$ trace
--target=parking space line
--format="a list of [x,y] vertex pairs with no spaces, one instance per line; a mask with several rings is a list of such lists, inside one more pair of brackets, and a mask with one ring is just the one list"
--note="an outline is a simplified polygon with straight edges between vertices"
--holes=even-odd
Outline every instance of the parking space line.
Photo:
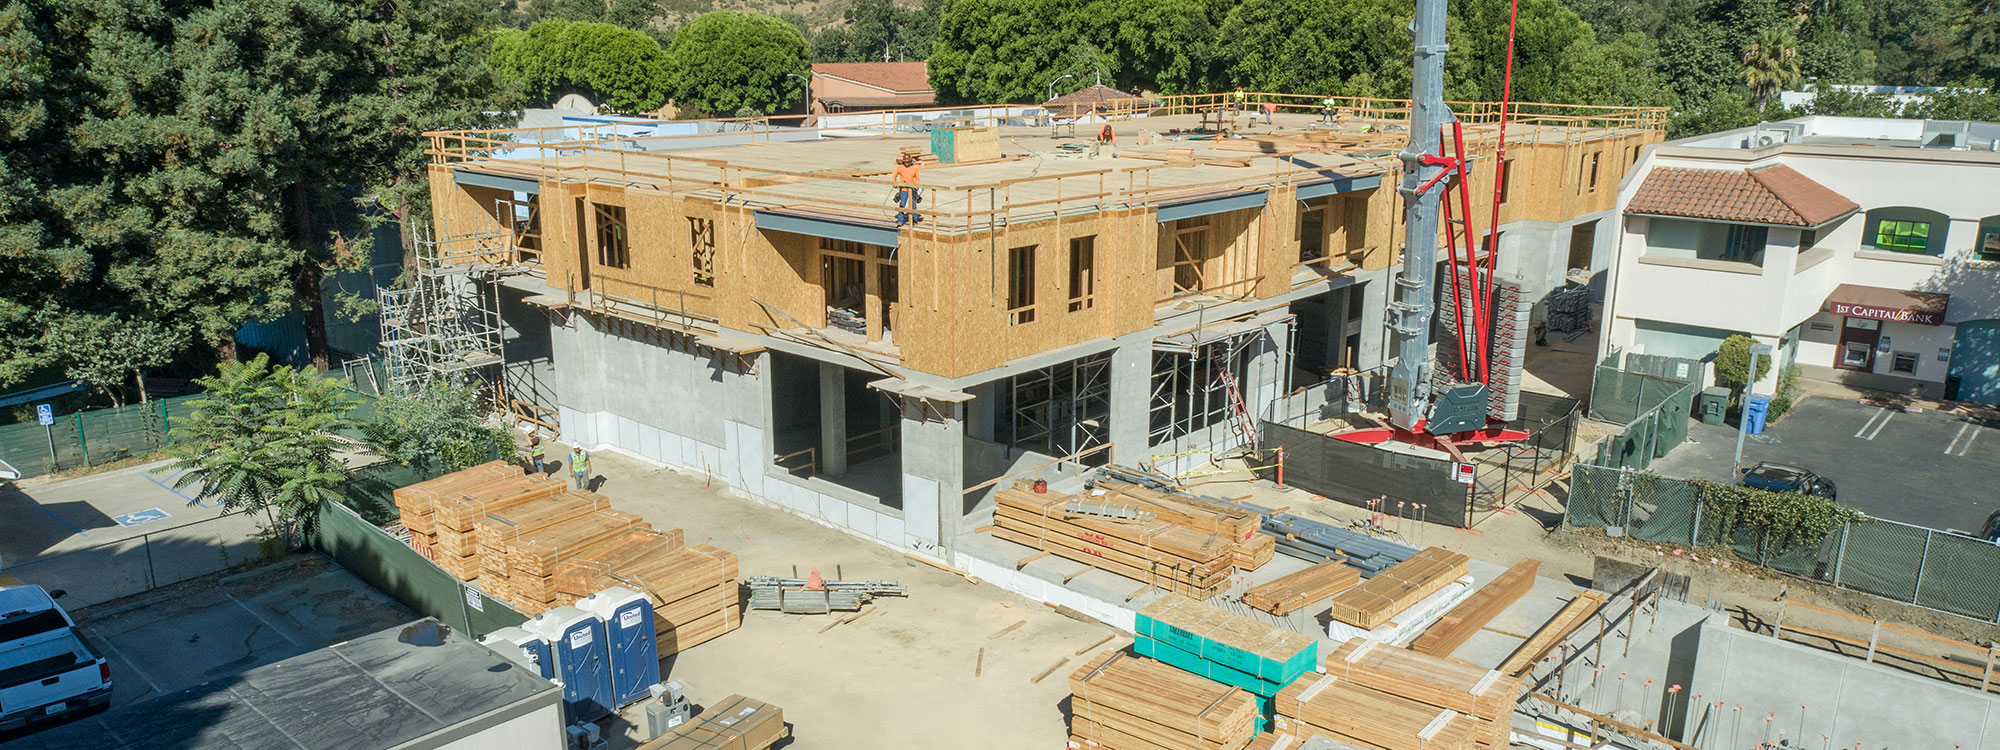
[[96,641],[102,644],[105,649],[115,655],[124,662],[124,666],[136,675],[150,687],[155,694],[161,694],[165,692],[154,680],[138,667],[137,663],[116,646],[113,642],[94,629],[86,627]]
[[1943,452],[1947,455],[1953,455],[1958,447],[1960,441],[1971,426],[1971,422],[1962,422],[1961,428],[1954,436]]
[[279,626],[255,610],[249,607],[232,595],[225,592],[226,597],[264,625],[276,631],[284,638],[295,646],[302,649],[310,649],[310,647],[286,629]]
[[47,516],[73,531],[76,535],[83,536],[88,536],[87,532],[64,519],[54,513],[31,496],[24,496],[28,501]]
[[1966,439],[1963,445],[1959,446],[1959,450],[1955,455],[1962,457],[1968,455],[1974,441],[1983,429],[1983,425],[1973,425],[1973,431]]
[[1867,432],[1871,427],[1875,425],[1877,419],[1882,417],[1888,411],[1886,407],[1878,407],[1878,411],[1872,414],[1869,418],[1856,432],[1852,437],[1867,439],[1863,438],[1863,434]]
[[1885,410],[1883,417],[1862,439],[1871,441],[1876,438],[1889,421],[1895,416],[1896,412]]
[[[220,507],[220,503],[212,505],[200,502],[197,498],[188,496],[172,486],[152,477],[148,472],[144,478],[171,493],[187,501],[191,505],[198,507],[210,509]],[[180,477],[179,473],[169,479]]]

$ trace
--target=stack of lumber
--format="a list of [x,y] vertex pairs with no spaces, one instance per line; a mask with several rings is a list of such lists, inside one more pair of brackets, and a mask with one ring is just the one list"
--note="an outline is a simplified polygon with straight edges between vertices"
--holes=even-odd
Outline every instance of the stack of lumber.
[[1411,646],[1415,651],[1435,656],[1448,656],[1493,619],[1532,589],[1541,562],[1532,558],[1523,560],[1507,570],[1479,589],[1466,601],[1453,609],[1415,641]]
[[597,547],[618,540],[630,531],[650,529],[650,525],[637,515],[613,509],[593,510],[502,543],[500,549],[508,574],[506,589],[527,606],[543,608],[557,606],[560,594],[554,578],[559,563],[593,551]]
[[1218,535],[1188,528],[1164,519],[1131,522],[1089,518],[1066,518],[1065,506],[1074,496],[1058,493],[1035,494],[1024,481],[997,493],[993,534],[999,538],[1103,569],[1170,591],[1205,599],[1227,590],[1232,572],[1232,547]]
[[[1386,646],[1357,638],[1342,645],[1326,658],[1323,672],[1352,686],[1420,704],[1432,712],[1451,711],[1470,727],[1472,741],[1479,747],[1507,748],[1513,710],[1521,689],[1521,679],[1459,661]],[[1281,698],[1280,711],[1286,710]]]
[[436,535],[434,508],[437,500],[448,495],[522,476],[522,469],[502,461],[495,461],[468,469],[448,474],[415,484],[396,489],[392,493],[393,501],[398,510],[399,522],[412,533],[411,546],[428,558],[433,557]]
[[1257,711],[1251,694],[1197,677],[1162,663],[1112,650],[1098,654],[1071,675],[1068,682],[1072,693],[1070,734],[1072,747],[1114,750],[1239,750],[1251,742]]
[[1168,595],[1142,609],[1135,617],[1135,652],[1223,684],[1240,688],[1258,697],[1259,728],[1270,714],[1272,698],[1316,665],[1319,639],[1231,613],[1182,596]]
[[1359,571],[1340,562],[1325,562],[1247,590],[1241,598],[1246,605],[1277,616],[1284,616],[1361,583]]
[[1160,491],[1134,484],[1107,479],[1098,481],[1088,498],[1094,500],[1135,504],[1163,519],[1199,531],[1220,534],[1232,545],[1232,566],[1242,570],[1256,570],[1273,559],[1276,552],[1276,538],[1260,531],[1263,519],[1260,514],[1208,499],[1177,493]]
[[1502,673],[1512,676],[1524,675],[1553,648],[1586,622],[1606,602],[1602,595],[1591,591],[1584,591],[1565,604],[1563,608],[1525,641],[1499,668]]
[[623,586],[647,593],[654,606],[659,650],[662,655],[673,654],[729,632],[742,624],[737,582],[737,557],[731,553],[705,544],[683,548],[679,530],[664,534],[635,531],[560,564],[553,583],[563,598],[585,595],[614,586]]
[[609,499],[591,492],[572,490],[563,494],[528,502],[515,507],[494,512],[475,521],[473,533],[480,569],[480,580],[488,593],[511,600],[503,591],[512,571],[507,560],[505,543],[520,538],[525,534],[530,536],[544,529],[594,511],[610,509]]
[[1279,733],[1301,736],[1321,735],[1336,740],[1384,750],[1474,750],[1479,747],[1479,733],[1486,728],[1477,720],[1463,714],[1369,688],[1348,679],[1330,674],[1304,677],[1280,693],[1276,702],[1277,718],[1273,725]]
[[1462,577],[1466,573],[1468,557],[1433,546],[1376,575],[1364,583],[1335,595],[1330,606],[1332,618],[1360,628],[1373,628]]
[[435,526],[435,562],[462,580],[475,580],[480,574],[477,545],[473,534],[476,521],[489,513],[552,497],[564,491],[563,480],[537,475],[525,475],[440,497],[434,504],[433,519]]

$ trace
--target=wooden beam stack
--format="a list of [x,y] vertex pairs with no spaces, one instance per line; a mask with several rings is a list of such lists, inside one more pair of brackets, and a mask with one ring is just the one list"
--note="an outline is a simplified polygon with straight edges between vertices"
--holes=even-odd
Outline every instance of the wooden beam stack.
[[1554,647],[1587,621],[1606,601],[1601,594],[1591,591],[1582,591],[1541,627],[1499,666],[1499,671],[1512,676],[1524,675]]
[[473,535],[475,522],[487,513],[511,508],[523,504],[552,497],[564,491],[562,480],[538,475],[526,475],[442,497],[434,505],[433,517],[436,528],[435,562],[461,580],[475,580],[480,574],[477,545]]
[[[1396,648],[1359,638],[1350,640],[1326,657],[1322,672],[1353,687],[1421,705],[1433,715],[1442,710],[1457,714],[1457,723],[1464,724],[1474,745],[1481,748],[1508,748],[1512,714],[1521,689],[1521,679],[1452,659]],[[1293,721],[1313,722],[1302,713],[1293,713]],[[1277,710],[1282,714],[1288,709],[1282,693]],[[1348,733],[1351,737],[1372,742],[1367,735]],[[1300,683],[1316,682],[1310,675]],[[1389,732],[1392,727],[1376,729]]]
[[1317,665],[1319,639],[1236,614],[1181,596],[1167,595],[1135,614],[1135,652],[1220,683],[1246,690],[1259,698],[1260,714],[1267,715],[1271,697]]
[[1471,597],[1453,609],[1412,644],[1411,649],[1434,656],[1448,656],[1488,623],[1532,589],[1541,562],[1532,558],[1522,560],[1473,593]]
[[563,494],[528,502],[516,507],[495,512],[475,521],[473,536],[478,557],[482,587],[489,593],[511,602],[515,600],[507,583],[512,574],[506,553],[505,543],[594,511],[610,509],[609,498],[583,491],[570,491]]
[[1322,735],[1335,740],[1383,750],[1474,750],[1479,747],[1480,732],[1487,730],[1478,720],[1463,714],[1369,688],[1338,676],[1307,674],[1281,692],[1276,701],[1277,718],[1273,725],[1278,732],[1300,736]]
[[1251,741],[1258,712],[1250,693],[1218,684],[1161,663],[1113,650],[1099,653],[1068,678],[1072,693],[1070,734],[1073,747],[1112,750],[1240,750]]
[[1036,494],[1020,485],[996,494],[995,537],[1075,560],[1174,592],[1205,599],[1227,590],[1233,570],[1231,546],[1216,534],[1198,531],[1161,519],[1131,522],[1089,518],[1066,518],[1064,507],[1074,496],[1057,493]]
[[500,460],[396,489],[392,493],[393,502],[398,509],[399,522],[412,533],[412,546],[428,558],[433,557],[436,537],[434,510],[435,503],[442,497],[521,476],[521,468]]
[[1359,571],[1339,561],[1322,563],[1247,590],[1241,599],[1246,605],[1277,616],[1284,616],[1359,584],[1361,580]]
[[1258,514],[1231,506],[1187,495],[1157,491],[1137,485],[1109,480],[1098,481],[1093,493],[1086,495],[1093,500],[1136,504],[1156,514],[1157,518],[1170,521],[1195,530],[1219,534],[1229,540],[1234,552],[1231,562],[1234,567],[1248,571],[1255,570],[1274,559],[1276,538],[1261,531],[1262,517]]
[[1331,616],[1340,621],[1361,628],[1372,629],[1465,575],[1468,561],[1465,555],[1432,546],[1378,574],[1366,582],[1334,596],[1330,604]]
[[647,593],[654,606],[661,655],[676,653],[736,629],[741,623],[737,560],[734,554],[706,545],[683,547],[677,530],[671,537],[634,532],[560,564],[553,582],[563,598],[582,596],[613,586],[623,586]]

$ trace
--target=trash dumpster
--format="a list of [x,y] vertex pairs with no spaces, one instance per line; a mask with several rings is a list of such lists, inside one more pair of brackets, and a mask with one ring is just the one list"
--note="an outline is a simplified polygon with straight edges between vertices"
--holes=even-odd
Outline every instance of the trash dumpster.
[[1764,428],[1767,411],[1772,398],[1767,395],[1751,395],[1746,401],[1743,411],[1742,422],[1744,431],[1749,434],[1761,434]]
[[1699,419],[1703,422],[1708,424],[1719,425],[1724,423],[1729,392],[1726,387],[1717,386],[1704,389],[1699,393],[1696,408]]

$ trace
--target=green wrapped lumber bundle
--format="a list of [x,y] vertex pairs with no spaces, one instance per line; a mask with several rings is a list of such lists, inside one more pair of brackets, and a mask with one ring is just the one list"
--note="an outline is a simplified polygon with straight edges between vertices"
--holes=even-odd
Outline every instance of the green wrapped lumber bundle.
[[1169,594],[1140,611],[1136,618],[1135,650],[1142,655],[1162,661],[1214,681],[1241,688],[1265,699],[1273,696],[1305,672],[1311,671],[1318,661],[1318,639],[1240,616],[1183,596]]

